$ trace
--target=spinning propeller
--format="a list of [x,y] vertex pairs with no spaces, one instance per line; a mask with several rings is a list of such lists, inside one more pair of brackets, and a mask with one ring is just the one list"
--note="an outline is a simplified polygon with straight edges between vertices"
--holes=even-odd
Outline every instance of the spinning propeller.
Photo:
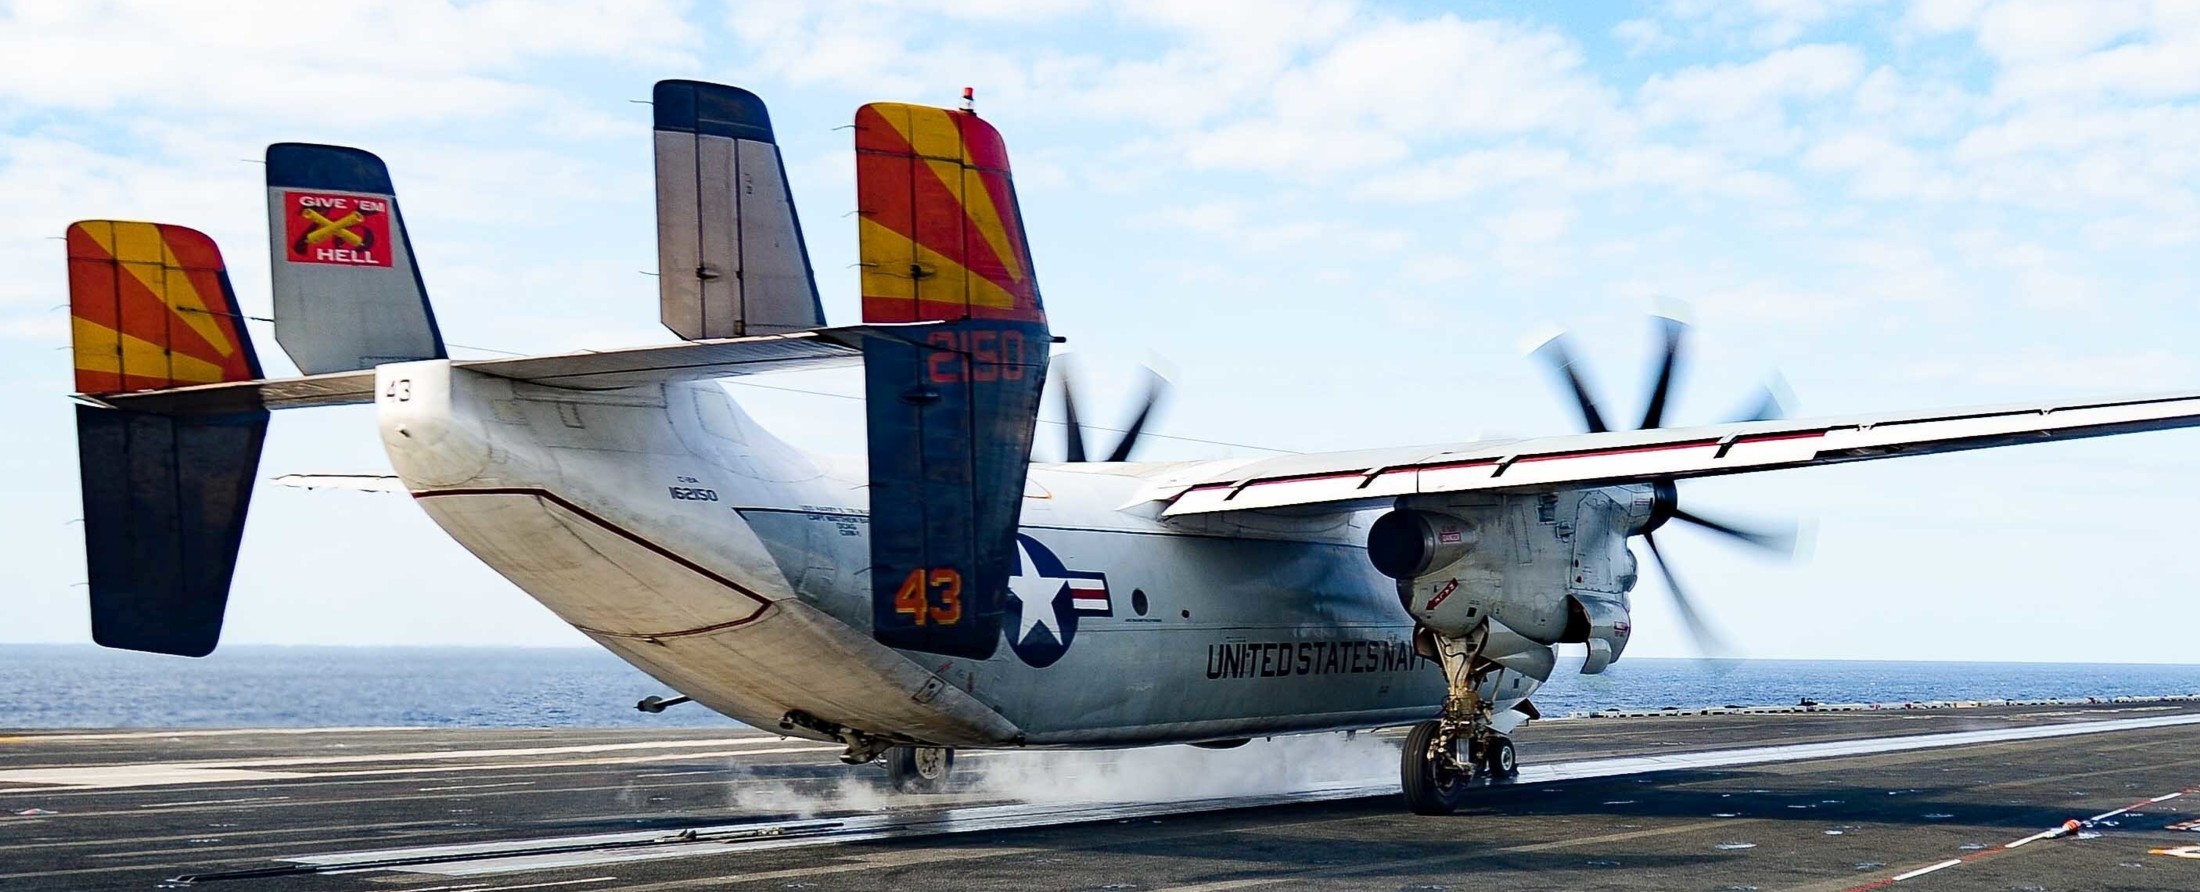
[[[1102,461],[1121,462],[1129,460],[1136,448],[1146,423],[1162,401],[1167,389],[1167,380],[1151,368],[1147,368],[1147,388],[1137,412],[1126,426],[1120,429],[1122,437]],[[1081,463],[1095,460],[1088,457],[1085,433],[1076,406],[1073,364],[1065,359],[1054,365],[1060,377],[1060,388],[1065,418],[1065,462]]]
[[[1726,653],[1728,648],[1699,612],[1666,560],[1653,533],[1668,520],[1682,521],[1760,550],[1786,555],[1793,553],[1793,532],[1755,530],[1680,508],[1675,481],[1669,478],[1653,482],[1654,499],[1651,520],[1641,534],[1698,651],[1710,654]],[[1683,363],[1685,324],[1670,318],[1658,317],[1662,347],[1641,422],[1634,429],[1645,430],[1662,428],[1672,386]],[[1562,335],[1558,336],[1538,348],[1535,353],[1553,368],[1574,396],[1584,424],[1591,434],[1610,430]],[[1771,421],[1783,415],[1777,395],[1768,386],[1756,404],[1731,422]]]

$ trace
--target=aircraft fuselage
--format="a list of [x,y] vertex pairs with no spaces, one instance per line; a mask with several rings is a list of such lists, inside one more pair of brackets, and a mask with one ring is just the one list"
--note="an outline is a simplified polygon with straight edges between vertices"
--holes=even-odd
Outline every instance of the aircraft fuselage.
[[[1393,725],[1433,716],[1446,689],[1435,663],[1417,655],[1396,582],[1377,573],[1364,554],[1368,514],[1166,522],[1133,498],[1157,465],[1033,466],[1000,646],[985,660],[889,650],[872,641],[865,473],[860,463],[805,454],[772,437],[713,383],[674,383],[615,391],[564,391],[453,369],[443,360],[383,366],[379,420],[392,463],[420,504],[461,543],[582,632],[685,695],[756,726],[810,736],[835,726],[953,746],[1135,745]],[[1492,682],[1494,700],[1517,703],[1541,680],[1503,671]]]

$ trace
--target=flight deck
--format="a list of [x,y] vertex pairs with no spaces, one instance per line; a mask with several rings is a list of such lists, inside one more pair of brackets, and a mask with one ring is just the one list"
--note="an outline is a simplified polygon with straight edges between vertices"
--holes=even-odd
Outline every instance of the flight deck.
[[1183,747],[1097,753],[963,753],[947,792],[912,796],[888,791],[881,769],[840,765],[836,746],[727,729],[632,730],[348,729],[0,732],[0,889],[304,889],[478,892],[530,889],[1105,889],[1109,890],[1394,889],[1954,890],[2200,889],[2200,701],[2169,699],[1849,709],[1683,711],[1538,721],[1517,732],[1523,767],[1518,781],[1484,788],[1454,817],[1406,815],[1396,788],[1397,744],[1390,733],[1279,738],[1221,752]]

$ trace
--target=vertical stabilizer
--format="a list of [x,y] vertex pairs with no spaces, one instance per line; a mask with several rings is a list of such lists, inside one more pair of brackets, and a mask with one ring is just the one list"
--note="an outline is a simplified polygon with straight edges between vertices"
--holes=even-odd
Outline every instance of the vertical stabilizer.
[[660,81],[653,92],[661,321],[676,334],[689,340],[781,333],[822,327],[823,312],[764,102],[752,93],[735,87],[691,81]]
[[[76,411],[93,638],[103,646],[190,656],[205,656],[217,643],[268,419],[266,410],[196,414],[162,414],[80,405]],[[202,233],[175,225],[87,220],[66,231],[74,360],[78,391],[90,398],[144,390],[257,379],[262,374],[217,247]]]
[[876,639],[892,647],[972,658],[989,657],[1000,640],[1005,589],[1016,564],[1015,537],[1050,338],[1025,242],[1004,145],[996,130],[969,112],[878,102],[858,109],[855,128],[864,322],[942,322],[904,339],[876,336],[865,343],[874,625]]
[[418,271],[388,169],[377,156],[356,148],[283,142],[270,146],[265,154],[276,340],[302,372],[309,374],[366,369],[383,363],[445,358],[445,350]]

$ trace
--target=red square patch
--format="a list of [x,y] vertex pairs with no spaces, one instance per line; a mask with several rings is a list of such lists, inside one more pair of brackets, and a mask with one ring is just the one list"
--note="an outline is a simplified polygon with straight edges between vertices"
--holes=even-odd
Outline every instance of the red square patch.
[[384,267],[392,266],[390,201],[388,197],[305,192],[285,192],[283,203],[286,213],[286,259],[291,262]]

